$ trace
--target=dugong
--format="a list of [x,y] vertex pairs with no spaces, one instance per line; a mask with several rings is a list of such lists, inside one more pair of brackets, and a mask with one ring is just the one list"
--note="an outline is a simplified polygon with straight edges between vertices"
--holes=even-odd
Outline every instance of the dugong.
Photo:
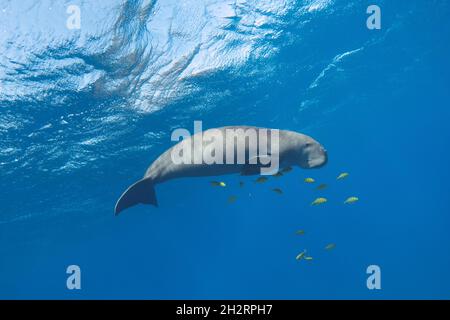
[[128,208],[138,204],[150,204],[158,206],[154,185],[173,179],[189,177],[214,176],[229,174],[253,175],[261,174],[263,169],[268,168],[268,164],[276,163],[275,172],[280,168],[296,166],[306,169],[323,167],[327,162],[327,152],[321,144],[309,136],[292,131],[246,126],[230,126],[210,129],[195,134],[184,139],[160,155],[150,166],[142,179],[134,183],[124,192],[116,203],[114,211],[116,215]]

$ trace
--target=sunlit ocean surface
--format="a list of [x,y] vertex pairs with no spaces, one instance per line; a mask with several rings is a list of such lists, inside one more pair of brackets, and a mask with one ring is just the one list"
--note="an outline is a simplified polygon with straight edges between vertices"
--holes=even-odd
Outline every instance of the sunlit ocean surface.
[[[450,4],[446,1],[425,1],[237,0],[72,1],[0,0],[0,298],[74,298],[155,299],[170,298],[337,299],[450,298],[450,169],[450,86]],[[152,161],[172,144],[169,137],[175,128],[193,129],[193,120],[201,120],[205,129],[229,125],[251,125],[300,131],[315,138],[328,149],[329,161],[325,167],[310,171],[298,169],[262,184],[254,183],[255,177],[231,176],[175,180],[156,186],[159,207],[137,206],[114,218],[113,207],[120,194],[131,184],[141,178]],[[66,289],[66,267],[75,264],[81,267],[82,290]],[[368,30],[366,8],[372,3],[381,6],[381,30]],[[370,264],[381,267],[381,290],[368,290],[366,269]],[[68,5],[77,5],[81,11],[81,29],[67,29]],[[296,261],[295,257],[305,249],[314,261]],[[319,206],[309,206],[316,197],[326,197],[328,202]],[[226,188],[212,188],[210,180],[225,181]],[[350,195],[360,199],[352,205],[342,204]],[[345,180],[335,180],[342,171],[350,174]],[[323,190],[315,189],[322,182],[329,186]],[[337,244],[333,250],[324,250],[329,243]],[[308,177],[316,179],[312,185],[303,181]],[[282,195],[271,191],[280,187]]]

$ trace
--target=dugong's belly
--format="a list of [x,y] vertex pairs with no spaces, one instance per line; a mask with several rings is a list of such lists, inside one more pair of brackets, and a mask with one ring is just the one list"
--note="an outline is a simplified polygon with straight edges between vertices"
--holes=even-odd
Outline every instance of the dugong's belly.
[[182,164],[178,165],[172,164],[159,173],[155,170],[151,170],[149,176],[155,183],[161,183],[171,179],[179,178],[192,177],[217,176],[222,175],[233,174],[241,172],[242,168],[242,165],[226,164]]

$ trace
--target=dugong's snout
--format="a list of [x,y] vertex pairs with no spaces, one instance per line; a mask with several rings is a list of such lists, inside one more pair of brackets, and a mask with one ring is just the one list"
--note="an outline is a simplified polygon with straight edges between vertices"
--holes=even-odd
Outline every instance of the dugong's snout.
[[302,158],[303,160],[300,165],[301,167],[309,169],[312,168],[318,168],[322,167],[327,163],[328,159],[327,151],[321,144],[311,138],[304,146],[302,151]]
[[322,167],[327,164],[328,158],[327,151],[321,146],[320,145],[320,150],[318,150],[318,152],[309,158],[308,163],[308,167],[311,168],[318,168]]

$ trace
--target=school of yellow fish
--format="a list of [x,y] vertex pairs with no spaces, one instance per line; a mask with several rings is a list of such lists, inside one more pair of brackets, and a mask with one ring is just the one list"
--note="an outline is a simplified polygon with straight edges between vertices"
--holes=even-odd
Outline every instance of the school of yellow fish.
[[[308,261],[312,261],[314,257],[307,255],[307,249],[305,249],[296,256],[297,261],[303,260]],[[320,206],[326,204],[329,200],[326,198],[321,196],[313,200],[310,204],[312,206]],[[280,178],[286,173],[292,171],[292,167],[287,167],[280,170],[276,173],[271,176],[275,178]],[[347,205],[353,204],[359,201],[359,198],[355,196],[350,196],[342,202]],[[211,181],[210,184],[215,187],[220,187],[224,188],[228,185],[222,181]],[[263,184],[269,180],[267,176],[259,176],[254,182],[259,184]],[[349,172],[341,172],[336,178],[336,180],[343,180],[349,177]],[[336,248],[336,243],[329,243],[323,248],[327,251],[330,251]],[[319,191],[322,191],[328,188],[328,185],[324,183],[320,183],[315,189]],[[237,196],[231,194],[228,198],[228,203],[232,204],[237,201]],[[303,181],[307,184],[315,184],[315,179],[311,177],[306,177]],[[282,188],[274,188],[270,190],[277,194],[282,195],[283,193]],[[296,235],[305,236],[305,230],[301,229],[295,232]],[[241,188],[245,185],[243,181],[239,181],[239,185]]]

